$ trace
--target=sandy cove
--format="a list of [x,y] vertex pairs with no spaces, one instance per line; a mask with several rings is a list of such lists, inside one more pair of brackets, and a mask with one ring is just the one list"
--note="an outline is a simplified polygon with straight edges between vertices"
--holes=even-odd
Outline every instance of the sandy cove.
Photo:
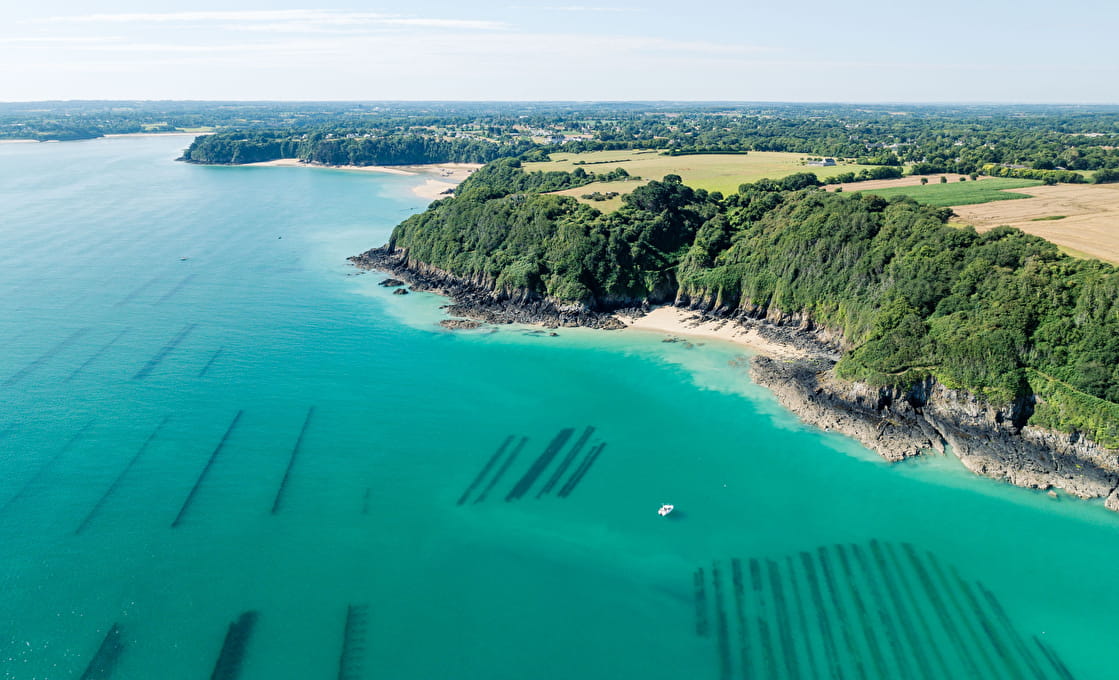
[[383,166],[329,165],[307,162],[297,159],[287,158],[255,163],[243,164],[243,167],[299,167],[357,171],[410,176],[423,175],[434,175],[438,178],[427,179],[423,184],[413,188],[413,193],[420,197],[435,200],[443,196],[446,191],[455,187],[481,166],[481,164],[467,163],[446,163],[417,165]]
[[645,315],[636,317],[617,314],[618,318],[626,325],[626,330],[660,332],[673,336],[681,336],[718,339],[738,344],[758,353],[783,359],[807,359],[809,355],[795,347],[763,337],[756,328],[747,328],[732,320],[726,319],[716,320],[704,317],[697,312],[671,306],[662,306],[653,309]]

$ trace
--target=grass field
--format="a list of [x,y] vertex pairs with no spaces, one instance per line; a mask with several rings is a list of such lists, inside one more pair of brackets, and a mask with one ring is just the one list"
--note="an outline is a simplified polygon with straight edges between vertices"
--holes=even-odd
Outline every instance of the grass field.
[[[688,186],[729,194],[736,192],[740,184],[767,178],[776,179],[799,172],[813,172],[821,179],[847,172],[856,172],[864,167],[853,163],[827,167],[805,166],[802,160],[807,157],[803,154],[770,152],[751,152],[747,154],[713,154],[678,156],[665,156],[654,150],[628,150],[579,153],[552,153],[550,163],[524,163],[525,171],[571,171],[580,166],[589,172],[604,173],[619,167],[646,180],[659,180],[669,174],[679,175]],[[620,185],[616,183],[598,183],[557,193],[575,196],[596,191],[631,191],[640,184],[636,181]],[[609,210],[607,202],[584,201],[605,211]]]
[[901,195],[909,196],[920,203],[940,207],[958,206],[989,203],[989,202],[1030,198],[1028,194],[1004,191],[1008,189],[1018,189],[1041,186],[1042,182],[1035,180],[1008,178],[988,178],[977,181],[939,183],[939,179],[933,178],[928,185],[902,186],[887,188],[878,188],[867,192],[886,198]]

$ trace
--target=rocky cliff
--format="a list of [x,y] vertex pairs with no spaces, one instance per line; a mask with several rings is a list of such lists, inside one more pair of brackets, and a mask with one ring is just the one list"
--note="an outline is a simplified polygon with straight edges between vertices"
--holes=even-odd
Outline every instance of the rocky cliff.
[[897,461],[931,450],[953,453],[974,473],[1026,487],[1042,489],[1059,488],[1082,498],[1105,498],[1108,509],[1119,511],[1119,456],[1078,435],[1019,425],[1029,404],[1021,403],[1002,407],[986,404],[967,392],[951,390],[930,379],[905,390],[837,380],[828,361],[783,362],[766,357],[754,357],[750,373],[755,382],[770,389],[782,404],[810,424],[848,434],[889,460]]

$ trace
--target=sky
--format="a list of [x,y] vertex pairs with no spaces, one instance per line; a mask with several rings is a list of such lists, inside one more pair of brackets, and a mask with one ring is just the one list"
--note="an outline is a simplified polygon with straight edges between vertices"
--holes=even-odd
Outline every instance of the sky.
[[314,7],[304,0],[229,0],[218,2],[0,0],[0,102],[68,99],[331,100],[703,100],[712,101],[1119,103],[1119,3],[1085,0],[1066,6],[1034,0],[819,1],[799,0],[688,2],[681,0],[587,0],[588,4],[567,4],[564,0],[335,2]]

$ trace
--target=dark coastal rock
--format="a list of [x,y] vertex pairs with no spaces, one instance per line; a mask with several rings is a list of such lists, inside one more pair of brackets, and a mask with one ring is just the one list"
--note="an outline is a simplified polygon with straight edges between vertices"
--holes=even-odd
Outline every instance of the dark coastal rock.
[[482,323],[478,321],[469,319],[446,319],[439,322],[442,327],[452,330],[471,330],[476,329],[482,326]]
[[396,295],[405,295],[409,293],[409,291],[405,288],[398,288],[394,290],[393,289],[393,294]]
[[388,278],[378,283],[379,286],[388,287],[397,287],[404,286],[407,284],[403,281],[398,279],[392,278]]
[[496,325],[518,323],[543,325],[547,328],[572,327],[585,327],[609,330],[624,328],[624,324],[612,314],[594,311],[579,305],[566,304],[556,301],[530,297],[523,293],[496,292],[476,281],[470,281],[426,265],[408,262],[407,252],[377,248],[348,259],[356,266],[388,272],[409,284],[413,290],[435,292],[451,298],[452,304],[447,308],[450,314]]
[[1021,486],[1040,489],[1061,488],[1081,498],[1106,498],[1107,508],[1119,511],[1119,459],[1115,453],[1075,435],[1031,426],[1017,427],[1019,404],[1001,408],[982,402],[969,393],[949,389],[931,379],[906,391],[835,379],[830,360],[783,361],[761,356],[753,358],[750,373],[755,382],[772,390],[780,402],[809,424],[847,434],[892,462],[932,451],[955,454],[971,472]]

